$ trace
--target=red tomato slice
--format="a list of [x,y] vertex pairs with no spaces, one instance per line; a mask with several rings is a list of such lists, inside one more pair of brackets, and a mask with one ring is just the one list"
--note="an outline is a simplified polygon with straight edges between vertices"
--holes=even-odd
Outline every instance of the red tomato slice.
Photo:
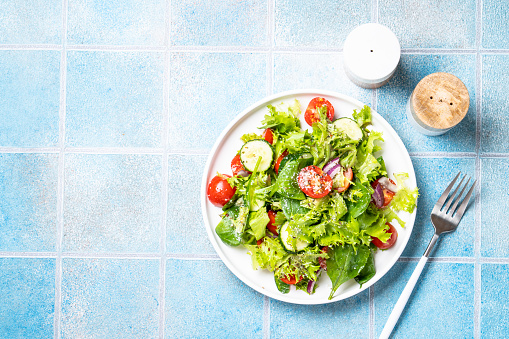
[[308,105],[304,115],[305,120],[308,125],[312,126],[312,124],[320,120],[320,116],[317,110],[319,108],[325,106],[327,107],[327,115],[328,119],[332,121],[334,118],[334,108],[330,102],[324,98],[320,97],[317,97],[312,99]]
[[350,184],[350,183],[353,179],[353,172],[351,168],[349,168],[343,172],[343,175],[345,178],[343,186],[337,188],[337,192],[339,193],[343,192],[349,188]]
[[234,176],[238,175],[240,173],[238,172],[244,171],[248,173],[250,173],[250,172],[246,170],[242,163],[240,158],[240,154],[237,154],[232,160],[231,165],[231,169]]
[[274,168],[275,172],[278,173],[279,167],[282,160],[285,157],[289,154],[287,150],[285,150],[278,158],[275,163]]
[[302,276],[297,280],[295,276],[293,274],[292,276],[286,277],[281,277],[280,280],[285,283],[287,284],[294,285],[301,281],[303,278]]
[[[395,194],[396,193],[386,188],[385,186],[381,185],[382,186],[382,190],[384,197],[384,202],[383,207],[385,207],[389,205],[393,198]],[[378,179],[371,183],[371,185],[374,189],[375,188],[379,182],[379,180]],[[396,185],[392,179],[389,179],[390,182],[394,185]]]
[[300,171],[297,180],[300,189],[307,195],[312,198],[321,198],[327,195],[332,189],[332,179],[329,175],[325,173],[317,166],[312,165],[304,168]]
[[257,240],[257,245],[261,245],[264,241],[264,238],[260,238],[262,239]]
[[267,130],[266,128],[262,134],[262,136],[268,143],[273,144],[274,134],[273,136],[273,132],[269,127]]
[[277,225],[274,225],[275,221],[276,214],[277,213],[272,210],[269,210],[268,212],[268,216],[270,220],[268,224],[267,225],[267,229],[271,232],[276,235],[280,235],[278,233],[278,229]]
[[210,202],[214,205],[220,207],[224,206],[232,197],[237,189],[231,187],[226,178],[231,177],[228,175],[222,174],[224,175],[217,175],[212,178],[208,185],[207,190],[207,196]]
[[372,243],[377,247],[380,249],[387,249],[393,246],[397,240],[398,234],[396,230],[392,224],[388,223],[386,224],[389,225],[389,230],[386,231],[386,233],[391,233],[391,236],[386,243],[383,242],[377,238],[376,237],[372,237]]

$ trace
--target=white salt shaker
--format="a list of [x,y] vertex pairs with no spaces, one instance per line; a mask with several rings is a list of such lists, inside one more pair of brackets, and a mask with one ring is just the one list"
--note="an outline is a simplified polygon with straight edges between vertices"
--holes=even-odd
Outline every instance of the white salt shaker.
[[398,40],[395,34],[388,28],[382,25],[375,23],[368,23],[357,27],[346,38],[343,48],[343,55],[345,72],[352,82],[361,87],[373,89],[381,86],[387,83],[394,73],[399,62],[401,53],[401,48]]

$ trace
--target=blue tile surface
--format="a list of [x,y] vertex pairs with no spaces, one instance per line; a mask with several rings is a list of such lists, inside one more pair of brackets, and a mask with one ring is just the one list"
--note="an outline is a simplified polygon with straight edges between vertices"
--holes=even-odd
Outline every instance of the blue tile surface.
[[507,305],[507,300],[509,296],[506,284],[509,278],[509,265],[505,264],[483,264],[481,272],[481,334],[483,338],[504,338],[509,336],[509,328],[507,325],[507,319],[509,319],[509,309]]
[[0,338],[52,338],[54,333],[55,273],[55,259],[27,258],[0,258],[0,313]]
[[51,251],[55,249],[56,241],[57,211],[57,175],[58,156],[54,154],[21,154],[0,154],[0,203],[0,251]]
[[506,94],[509,89],[509,55],[485,55],[482,57],[483,65],[482,63],[483,72],[482,85],[483,89],[482,106],[483,113],[482,118],[481,151],[486,152],[500,152],[509,153],[509,123],[505,115],[500,112],[506,112],[509,108],[509,99]]
[[158,330],[159,260],[97,259],[78,259],[64,258],[62,266],[62,312],[60,328],[62,338],[111,338],[121,336],[125,338],[157,338]]
[[416,2],[404,2],[393,0],[379,0],[379,22],[393,30],[400,42],[402,48],[453,48],[462,49],[475,47],[476,27],[476,0],[435,1],[427,0]]
[[[448,152],[474,152],[476,144],[476,105],[475,68],[476,64],[475,55],[462,54],[452,55],[418,54],[402,54],[400,63],[393,78],[387,84],[378,90],[378,111],[392,126],[398,132],[409,152],[435,152],[439,151]],[[469,91],[470,101],[469,109],[464,119],[450,131],[440,136],[431,137],[416,133],[415,129],[409,123],[405,112],[408,99],[420,80],[426,76],[436,72],[448,72],[458,77],[465,85]]]
[[[402,255],[406,257],[421,257],[426,249],[434,233],[434,228],[430,219],[431,212],[435,204],[446,188],[459,171],[471,178],[470,185],[475,178],[475,158],[421,158],[413,157],[412,159],[417,179],[417,183],[420,193],[418,200],[417,214],[413,230],[408,243]],[[475,194],[471,200],[458,228],[452,233],[442,234],[430,256],[437,257],[474,257],[475,217]]]
[[324,0],[300,1],[283,0],[275,2],[274,19],[275,23],[274,34],[274,40],[275,46],[282,47],[300,47],[341,48],[346,37],[356,26],[370,22],[372,1],[366,0],[360,0],[356,1],[355,6],[346,6],[342,1],[336,0],[332,1]]
[[507,178],[509,171],[509,159],[481,159],[481,200],[487,203],[483,203],[481,211],[481,255],[484,257],[498,257],[509,258],[509,248],[507,244],[509,240],[509,236],[507,232],[507,220],[509,220],[509,194],[506,188]]
[[[507,298],[509,196],[505,189],[509,170],[509,3],[505,0],[398,1],[394,0],[267,0],[238,1],[174,0],[32,0],[0,0],[0,338],[152,338],[211,337],[282,338],[319,337],[376,338],[433,234],[429,212],[446,186],[459,170],[481,181],[456,232],[441,236],[395,332],[393,338],[509,338]],[[299,306],[269,299],[243,283],[221,262],[208,238],[199,204],[201,178],[208,152],[223,129],[243,110],[270,94],[304,88],[331,90],[350,96],[372,106],[395,128],[411,155],[420,192],[415,226],[401,258],[385,277],[367,291],[346,300],[319,306]],[[443,136],[431,137],[418,134],[406,119],[406,102],[420,80],[433,72],[451,72],[464,82],[470,94],[470,108],[464,121]],[[344,75],[342,49],[345,38],[356,26],[375,21],[392,28],[402,46],[401,60],[395,74],[385,86],[375,90],[359,88]]]
[[153,155],[108,155],[70,154],[65,157],[65,177],[63,243],[63,251],[80,252],[158,252],[161,221],[161,170],[161,158]]
[[341,53],[332,53],[322,54],[308,53],[304,54],[288,53],[279,53],[274,55],[274,79],[273,92],[276,93],[288,90],[301,89],[309,88],[330,90],[351,96],[367,104],[370,104],[372,95],[370,90],[361,88],[353,84],[346,76],[343,66]]
[[167,8],[166,1],[160,0],[144,1],[142,5],[136,0],[117,0],[105,2],[98,0],[69,0],[67,20],[67,43],[72,44],[113,45],[138,45],[159,46],[164,45],[166,24],[165,19]]
[[168,186],[167,239],[166,250],[171,253],[202,254],[216,254],[210,242],[201,216],[198,212],[201,208],[200,204],[201,172],[205,165],[206,157],[202,156],[176,155],[170,155],[168,161],[168,169],[169,173]]
[[[211,147],[221,132],[233,118],[255,102],[265,97],[267,93],[266,70],[266,55],[261,53],[173,53],[171,58],[170,111],[170,149],[206,149]],[[193,137],[197,131],[201,132],[199,138]]]
[[263,0],[245,1],[226,0],[217,2],[200,2],[185,0],[183,1],[171,1],[171,33],[170,40],[172,45],[223,46],[266,46],[268,42],[267,13],[267,2]]
[[262,338],[263,316],[263,296],[250,288],[239,280],[219,261],[172,260],[167,260],[166,273],[166,338],[229,338],[241,336],[245,338]]
[[56,51],[28,50],[0,50],[0,146],[32,147],[55,146],[58,141],[58,132],[60,97],[60,52]]
[[2,1],[0,4],[0,44],[57,44],[61,43],[62,26],[62,1],[58,0],[49,0],[47,1]]
[[271,329],[271,336],[278,338],[336,338],[340,337],[349,338],[369,338],[369,300],[368,291],[365,291],[360,294],[339,302],[323,305],[297,305],[271,300],[270,305]]
[[[450,263],[428,262],[425,267],[406,306],[394,330],[392,338],[438,338],[442,337],[469,338],[474,337],[473,319],[474,311],[474,265],[465,263]],[[375,337],[379,336],[394,306],[416,266],[416,262],[398,262],[375,286]]]
[[509,48],[509,2],[505,1],[487,0],[482,0],[482,40],[481,44],[483,48],[504,49]]
[[66,144],[70,146],[103,147],[107,146],[152,147],[161,147],[161,141],[163,106],[163,86],[164,54],[153,52],[87,52],[77,51],[68,53],[67,67],[66,130]]

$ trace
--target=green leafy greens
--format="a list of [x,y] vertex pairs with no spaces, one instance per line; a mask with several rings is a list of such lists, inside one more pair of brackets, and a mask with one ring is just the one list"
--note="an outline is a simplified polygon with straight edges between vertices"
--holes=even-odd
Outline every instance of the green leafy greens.
[[[273,167],[261,173],[256,169],[247,177],[235,176],[228,179],[229,184],[236,189],[236,193],[223,208],[222,218],[215,231],[223,242],[230,246],[244,246],[250,253],[254,269],[266,269],[274,273],[275,284],[281,293],[290,293],[289,281],[298,288],[312,294],[316,287],[315,283],[324,269],[332,282],[331,299],[342,284],[354,278],[361,286],[376,275],[373,236],[385,243],[390,237],[388,222],[396,220],[402,228],[405,224],[396,212],[402,211],[412,213],[416,206],[419,189],[406,187],[405,181],[409,178],[407,173],[394,173],[398,189],[388,207],[378,208],[373,202],[374,188],[370,185],[379,178],[387,176],[385,162],[381,156],[377,156],[383,142],[382,133],[369,128],[372,120],[370,107],[366,106],[353,112],[352,118],[362,132],[362,139],[354,140],[327,119],[327,108],[323,106],[316,109],[321,119],[313,124],[311,132],[300,127],[300,103],[296,100],[289,104],[269,105],[260,128],[271,128],[274,139],[272,145],[275,155],[274,160],[284,154],[288,154],[280,161],[278,172]],[[334,179],[335,183],[348,182],[349,188],[341,192],[334,189],[321,199],[307,197],[298,185],[297,177],[302,168],[311,165],[322,167],[335,157],[344,169],[351,168],[355,177],[349,181],[341,171]],[[274,226],[280,231],[283,224],[294,244],[299,241],[307,246],[299,251],[287,249],[279,236],[268,230],[270,210],[275,212]],[[243,142],[264,137],[255,133],[247,133],[240,138]]]

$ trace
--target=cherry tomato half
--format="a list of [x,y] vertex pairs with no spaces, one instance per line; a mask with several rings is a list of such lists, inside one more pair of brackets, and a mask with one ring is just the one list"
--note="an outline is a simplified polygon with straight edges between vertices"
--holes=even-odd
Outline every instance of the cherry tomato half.
[[231,169],[234,176],[238,175],[239,173],[239,172],[243,171],[247,173],[251,173],[250,172],[246,170],[242,163],[240,158],[240,154],[237,154],[232,160],[231,165]]
[[281,277],[280,280],[285,283],[287,284],[294,285],[301,281],[303,278],[302,276],[297,280],[295,276],[293,275],[292,275],[288,277]]
[[327,174],[322,171],[319,167],[312,165],[304,168],[299,172],[297,180],[300,189],[307,195],[312,198],[321,198],[325,196],[332,190],[332,186],[333,182],[331,177]]
[[210,202],[214,205],[220,207],[224,206],[232,197],[237,189],[231,187],[226,178],[231,177],[228,175],[222,174],[224,175],[217,175],[212,178],[208,185],[207,190],[207,196]]
[[343,186],[337,188],[337,192],[339,193],[343,192],[349,188],[350,184],[350,183],[353,179],[353,172],[351,168],[349,168],[343,172],[344,180]]
[[[382,190],[384,197],[384,203],[382,207],[385,207],[389,205],[393,198],[395,194],[396,193],[386,188],[385,186],[381,185],[382,186]],[[371,186],[375,189],[378,183],[379,183],[379,179],[378,179],[371,183]],[[394,185],[395,185],[394,181],[391,179],[389,179],[390,182]]]
[[262,134],[262,136],[268,143],[273,144],[274,134],[273,136],[273,132],[269,127],[267,130],[266,128]]
[[387,242],[383,242],[377,238],[376,237],[372,237],[372,243],[377,247],[380,249],[387,249],[393,246],[397,240],[398,234],[396,230],[392,224],[388,223],[386,224],[389,225],[389,229],[385,232],[387,233],[391,233],[391,235]]
[[277,225],[274,225],[275,221],[276,214],[277,213],[272,210],[269,210],[268,212],[269,222],[267,225],[267,229],[271,232],[276,235],[278,235],[278,229]]
[[308,105],[304,115],[305,120],[308,125],[312,126],[312,124],[320,120],[320,116],[317,110],[319,108],[325,106],[327,107],[327,114],[328,119],[332,121],[334,118],[334,108],[330,102],[324,98],[320,97],[317,97],[312,99]]
[[275,172],[278,173],[279,168],[280,164],[284,157],[285,157],[289,154],[287,150],[285,150],[278,158],[275,163],[274,168]]

